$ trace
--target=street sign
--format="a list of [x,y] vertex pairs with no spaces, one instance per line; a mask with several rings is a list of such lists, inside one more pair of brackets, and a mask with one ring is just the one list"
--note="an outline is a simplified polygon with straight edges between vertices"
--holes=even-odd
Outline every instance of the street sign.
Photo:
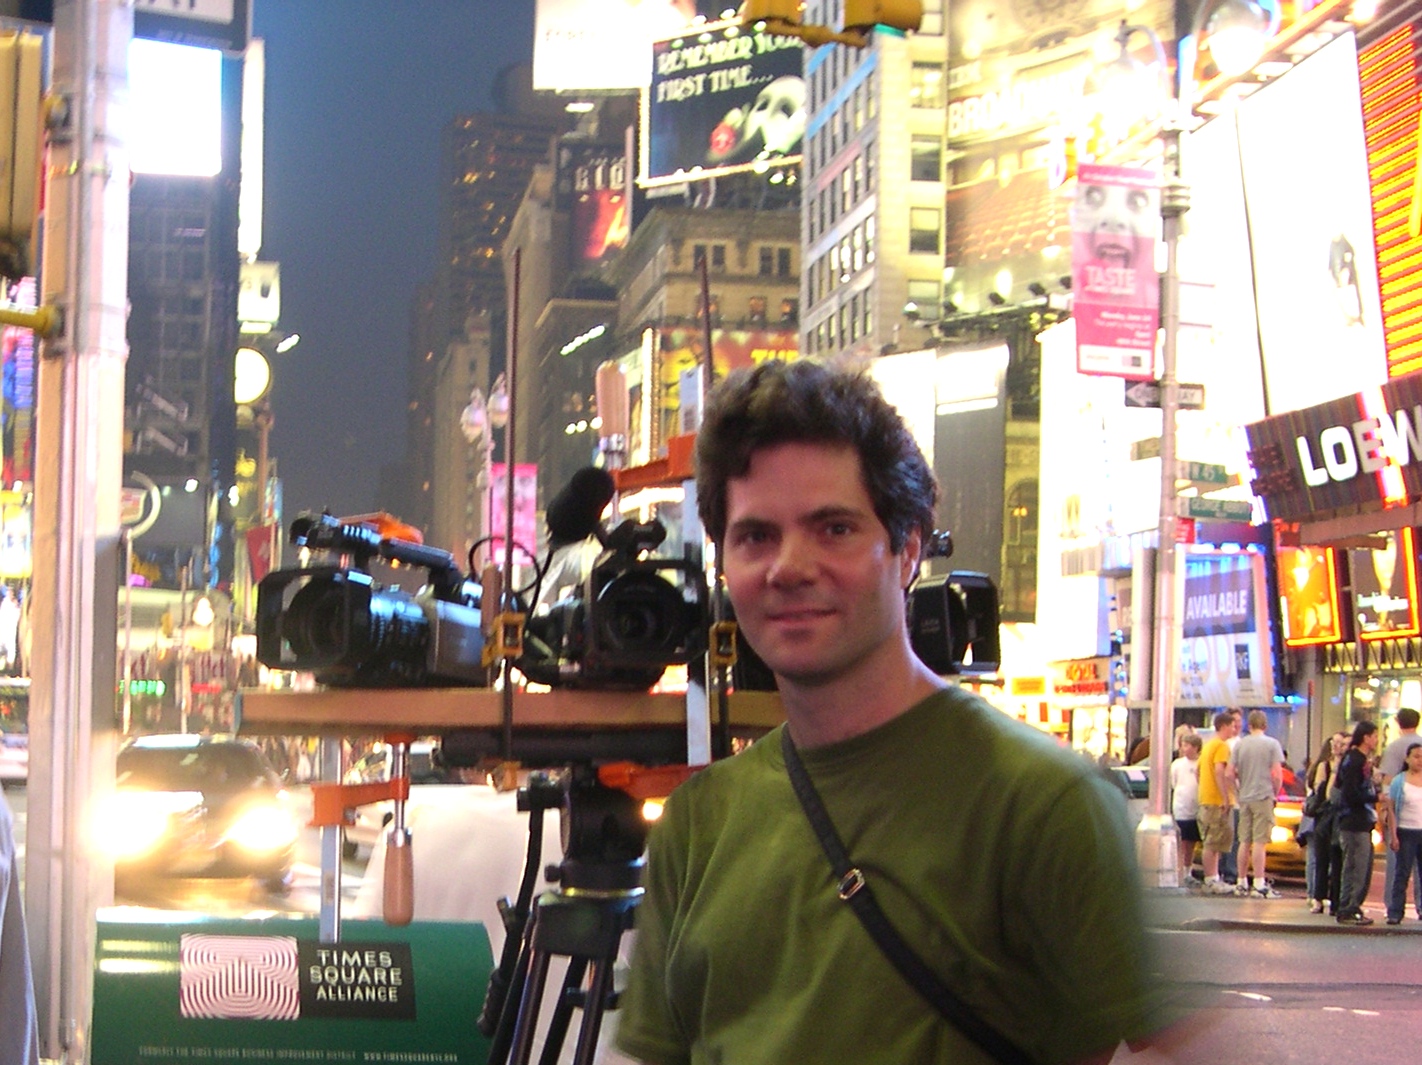
[[[1161,404],[1161,387],[1158,381],[1136,381],[1125,385],[1125,405],[1129,407],[1146,408],[1159,408]],[[1178,409],[1191,410],[1203,409],[1205,402],[1205,390],[1202,384],[1176,383]]]
[[251,13],[249,0],[184,0],[180,3],[169,0],[134,0],[134,36],[190,46],[222,49],[231,55],[240,55],[246,49],[250,36]]
[[1184,518],[1248,522],[1252,520],[1253,506],[1251,502],[1243,500],[1230,500],[1196,496],[1177,498],[1177,515]]
[[1177,480],[1200,485],[1223,487],[1230,486],[1234,479],[1223,465],[1182,460],[1177,463]]
[[1161,441],[1159,437],[1150,437],[1133,442],[1131,446],[1131,460],[1138,461],[1149,459],[1159,458],[1161,453]]

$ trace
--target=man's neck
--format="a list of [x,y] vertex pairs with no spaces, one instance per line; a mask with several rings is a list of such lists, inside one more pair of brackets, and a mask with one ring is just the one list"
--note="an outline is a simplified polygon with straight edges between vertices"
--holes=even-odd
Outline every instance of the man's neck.
[[931,671],[905,646],[901,651],[896,648],[881,657],[884,661],[868,663],[853,674],[822,685],[802,685],[779,678],[778,687],[792,737],[798,747],[807,749],[844,741],[872,730],[892,720],[947,684]]

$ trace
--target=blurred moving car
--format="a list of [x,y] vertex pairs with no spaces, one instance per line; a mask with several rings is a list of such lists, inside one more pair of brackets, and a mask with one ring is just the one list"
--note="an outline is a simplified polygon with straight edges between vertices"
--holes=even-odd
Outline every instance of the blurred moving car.
[[27,734],[16,732],[0,732],[0,785],[27,784],[29,755]]
[[194,876],[259,878],[273,891],[288,887],[300,825],[282,781],[260,750],[250,742],[232,737],[165,734],[134,738],[118,751],[115,800],[109,805],[99,840],[113,851],[117,879]]
[[[390,801],[354,807],[351,813],[355,823],[346,826],[342,846],[343,856],[355,860],[362,852],[369,854],[393,818],[393,807]],[[440,764],[437,753],[438,741],[425,739],[412,742],[409,759],[409,770],[413,801],[415,794],[413,789],[427,785],[461,784],[465,782],[461,774]],[[347,784],[377,783],[389,780],[391,750],[389,744],[380,744],[354,762],[344,776],[343,782]]]

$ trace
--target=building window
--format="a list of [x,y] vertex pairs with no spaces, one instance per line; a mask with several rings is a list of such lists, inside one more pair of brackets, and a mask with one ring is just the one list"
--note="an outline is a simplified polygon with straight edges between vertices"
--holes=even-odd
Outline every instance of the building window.
[[864,228],[865,260],[867,264],[872,264],[875,260],[875,238],[876,226],[874,216],[871,215],[865,219]]
[[910,223],[909,246],[910,252],[941,253],[940,225],[941,221],[941,211],[935,208],[910,208]]
[[787,278],[792,276],[792,258],[791,249],[782,247],[776,250],[776,273],[779,277]]
[[774,264],[774,249],[767,247],[761,247],[759,250],[759,266],[758,273],[762,276],[768,276],[773,272]]
[[872,192],[874,185],[874,144],[872,141],[865,144],[863,152],[863,157],[865,160],[865,187],[866,193]]
[[851,276],[852,265],[850,236],[846,235],[840,242],[840,257],[841,271],[840,282],[847,282]]
[[914,108],[942,108],[944,104],[944,94],[945,84],[943,63],[912,63],[910,87],[910,105]]
[[839,309],[839,328],[840,344],[843,345],[850,343],[850,306],[842,304]]
[[780,323],[787,325],[797,325],[799,321],[799,301],[797,297],[788,297],[781,300],[780,307]]
[[910,179],[916,181],[940,181],[942,177],[942,143],[940,137],[914,135],[911,140],[911,156]]
[[855,227],[851,234],[853,254],[853,268],[856,272],[862,269],[865,265],[864,256],[862,227]]
[[941,305],[941,282],[934,280],[908,280],[906,293],[907,301],[916,307],[918,316],[921,320],[934,320],[940,317]]
[[853,201],[858,202],[861,195],[861,190],[864,179],[864,163],[863,154],[856,156],[852,165],[853,193]]
[[713,270],[724,271],[726,266],[726,250],[724,245],[719,244],[711,246],[711,254],[710,265]]
[[862,319],[861,334],[867,338],[871,333],[873,321],[872,309],[873,303],[871,296],[871,290],[867,289],[862,293]]
[[692,265],[694,269],[699,269],[701,262],[707,258],[707,246],[704,244],[694,244],[693,249]]

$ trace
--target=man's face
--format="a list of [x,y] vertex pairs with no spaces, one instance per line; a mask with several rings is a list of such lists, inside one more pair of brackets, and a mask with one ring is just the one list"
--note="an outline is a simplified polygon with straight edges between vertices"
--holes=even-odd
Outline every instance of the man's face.
[[790,442],[755,452],[745,477],[731,479],[727,486],[727,530],[722,552],[725,577],[738,622],[748,640],[779,678],[808,687],[831,682],[862,668],[873,668],[877,656],[905,637],[903,590],[918,563],[919,534],[912,534],[900,555],[890,551],[888,532],[876,516],[862,477],[858,455],[853,448]]
[[1379,739],[1379,733],[1375,731],[1366,735],[1361,741],[1360,748],[1365,754],[1372,754],[1378,745]]

